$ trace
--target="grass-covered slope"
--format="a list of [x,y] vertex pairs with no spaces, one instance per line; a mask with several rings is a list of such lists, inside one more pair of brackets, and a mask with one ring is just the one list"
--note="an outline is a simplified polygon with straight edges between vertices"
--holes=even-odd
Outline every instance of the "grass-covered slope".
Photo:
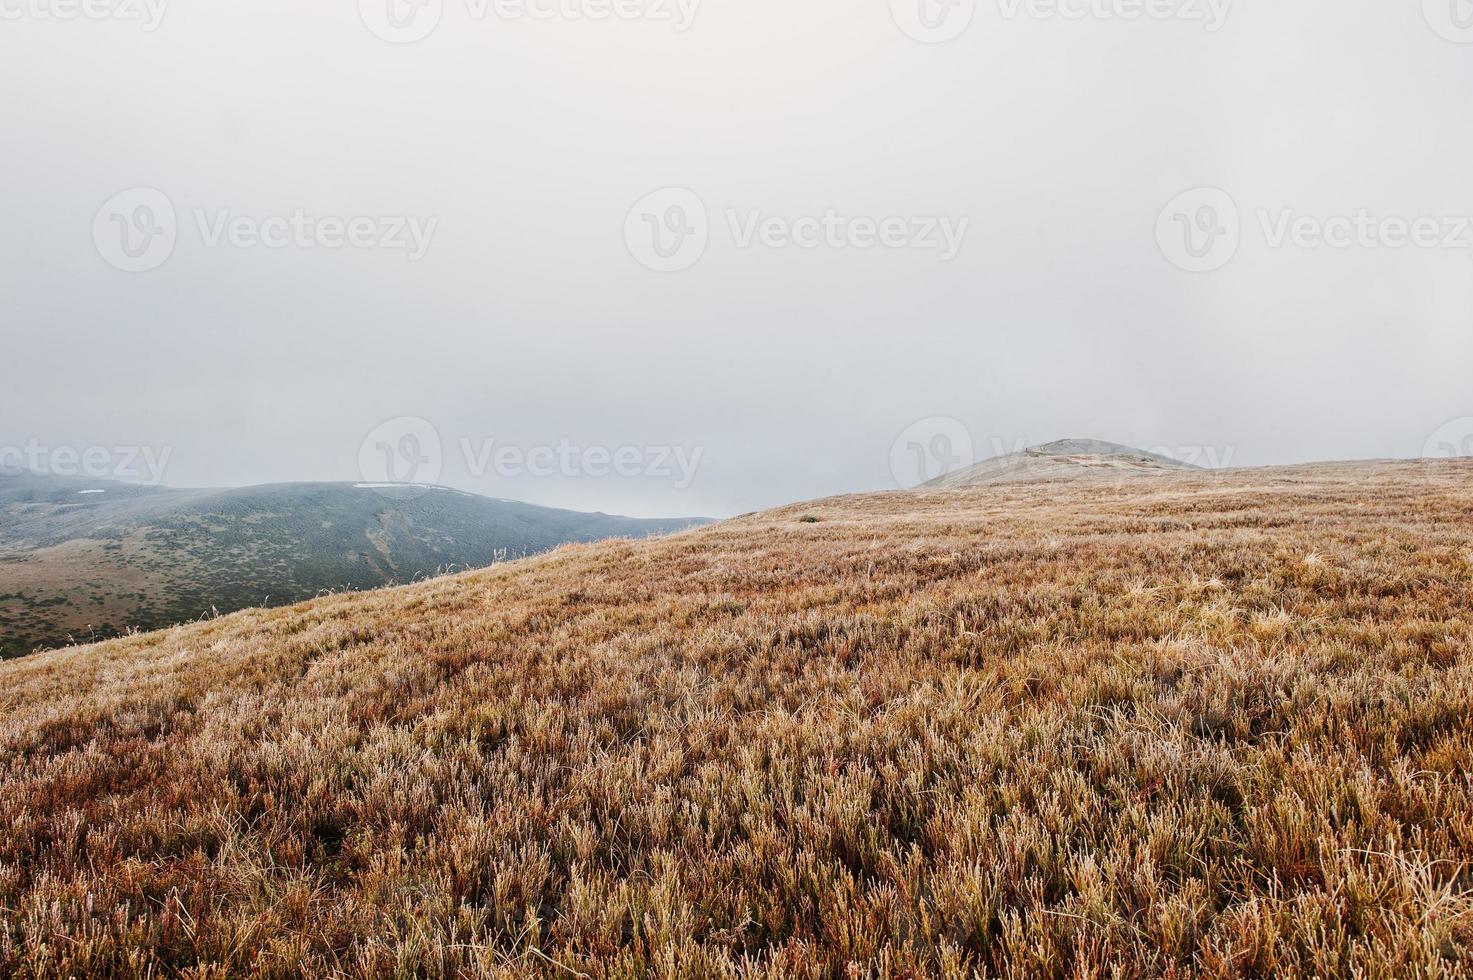
[[1199,468],[1163,455],[1118,444],[1089,439],[1068,439],[985,460],[968,467],[943,475],[925,484],[921,489],[958,489],[1015,483],[1079,481],[1117,483],[1130,479],[1153,479]]
[[22,975],[715,977],[1466,976],[1473,972],[1473,470],[1408,464],[1181,477],[1121,486],[1021,487],[839,499],[745,518],[670,538],[566,547],[536,559],[401,589],[237,616],[0,665],[0,973]]
[[114,636],[129,629],[154,629],[250,607],[296,603],[327,591],[371,589],[543,552],[568,542],[663,533],[697,523],[686,520],[648,521],[552,509],[439,489],[386,489],[344,484],[292,484],[228,490],[180,490],[58,478],[0,471],[0,658],[76,641]]

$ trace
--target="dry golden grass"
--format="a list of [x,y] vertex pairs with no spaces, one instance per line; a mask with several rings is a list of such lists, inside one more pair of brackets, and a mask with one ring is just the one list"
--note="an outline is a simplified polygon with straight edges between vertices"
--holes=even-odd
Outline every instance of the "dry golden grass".
[[1185,478],[1114,487],[1028,487],[840,499],[767,513],[659,541],[570,547],[538,559],[391,592],[340,596],[0,666],[0,972],[6,975],[700,977],[1473,976],[1473,468],[1388,464]]

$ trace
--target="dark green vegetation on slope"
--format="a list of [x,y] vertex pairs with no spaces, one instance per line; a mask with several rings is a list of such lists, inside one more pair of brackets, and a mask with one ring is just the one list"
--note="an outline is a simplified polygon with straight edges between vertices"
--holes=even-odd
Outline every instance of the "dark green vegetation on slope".
[[247,607],[296,603],[324,592],[371,589],[540,553],[566,543],[664,533],[702,522],[687,520],[647,521],[545,508],[440,489],[375,489],[346,484],[294,484],[227,490],[177,490],[0,471],[0,658],[77,641],[106,638],[129,629],[150,630]]

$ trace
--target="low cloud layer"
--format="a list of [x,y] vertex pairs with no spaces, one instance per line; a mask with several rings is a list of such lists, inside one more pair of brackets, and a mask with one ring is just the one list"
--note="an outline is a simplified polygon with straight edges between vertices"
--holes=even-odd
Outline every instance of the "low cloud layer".
[[0,450],[50,466],[123,457],[168,461],[158,479],[176,486],[380,478],[375,467],[498,496],[633,515],[730,514],[797,499],[889,487],[906,480],[905,458],[984,457],[1068,436],[1099,438],[1239,465],[1473,451],[1473,186],[1465,176],[1473,145],[1473,28],[1452,0],[1271,5],[1201,0],[838,0],[528,1],[380,0],[335,4],[0,0],[0,79],[14,96],[0,110],[3,329]]

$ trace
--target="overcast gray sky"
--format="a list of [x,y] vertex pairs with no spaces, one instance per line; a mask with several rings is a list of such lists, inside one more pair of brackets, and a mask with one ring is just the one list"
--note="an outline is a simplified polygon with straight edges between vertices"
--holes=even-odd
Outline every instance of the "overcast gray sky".
[[[1473,5],[1466,0],[953,0],[420,0],[171,0],[0,0],[1,326],[0,446],[166,449],[172,486],[413,477],[532,502],[637,515],[729,514],[816,496],[894,487],[904,454],[970,438],[974,457],[1072,435],[1101,438],[1243,464],[1412,455],[1473,436],[1473,180]],[[418,461],[418,468],[377,474],[383,448]],[[621,477],[600,461],[623,451]]]

